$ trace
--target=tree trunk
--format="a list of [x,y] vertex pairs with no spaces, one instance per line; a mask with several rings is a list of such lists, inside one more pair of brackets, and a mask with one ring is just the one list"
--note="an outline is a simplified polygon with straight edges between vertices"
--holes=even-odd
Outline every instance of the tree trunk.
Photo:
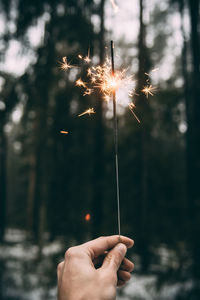
[[[103,218],[103,214],[104,192],[103,194],[104,188],[103,189],[104,181],[104,137],[103,114],[103,100],[101,96],[97,94],[98,100],[97,98],[96,115],[96,119],[95,138],[94,136],[95,144],[95,150],[94,148],[95,153],[94,155],[95,159],[94,176],[94,194],[93,215],[93,237],[95,237],[103,234],[102,222]],[[100,5],[100,13],[101,25],[99,37],[99,47],[100,51],[99,54],[100,60],[100,64],[103,64],[104,60],[105,53],[104,36],[105,31],[104,24],[104,10],[105,0],[101,0]]]
[[30,156],[30,161],[29,180],[28,186],[27,203],[27,231],[30,233],[34,232],[33,231],[33,227],[34,209],[35,200],[36,182],[36,157],[35,153],[32,153]]
[[138,250],[141,256],[142,264],[142,270],[147,271],[150,261],[150,257],[148,241],[149,240],[148,223],[148,182],[149,173],[148,162],[148,154],[150,150],[150,124],[149,126],[150,111],[148,102],[145,96],[141,91],[147,83],[146,81],[147,79],[145,73],[149,71],[149,59],[145,40],[146,36],[145,29],[145,25],[143,19],[144,4],[143,0],[139,0],[140,8],[140,26],[138,44],[138,59],[139,63],[138,72],[138,80],[137,93],[139,96],[136,102],[137,110],[139,114],[142,121],[142,125],[138,128],[137,132],[138,148],[138,157],[139,167],[138,171],[139,181],[139,205],[140,209],[139,213],[138,230],[138,236],[136,237],[138,246]]
[[191,184],[190,191],[190,202],[189,208],[190,218],[192,226],[192,231],[191,235],[193,248],[193,256],[194,276],[200,279],[200,256],[199,258],[200,240],[196,237],[200,235],[200,224],[199,220],[200,214],[200,192],[199,185],[200,163],[200,59],[199,36],[199,0],[188,0],[190,14],[191,30],[191,42],[192,64],[193,69],[192,70],[191,98],[190,99],[192,107],[191,109],[192,113],[192,123],[191,140],[190,140],[192,151],[191,155],[192,157],[191,163],[190,184]]
[[0,242],[3,241],[5,232],[6,222],[6,139],[3,128],[3,124],[1,124],[0,129]]

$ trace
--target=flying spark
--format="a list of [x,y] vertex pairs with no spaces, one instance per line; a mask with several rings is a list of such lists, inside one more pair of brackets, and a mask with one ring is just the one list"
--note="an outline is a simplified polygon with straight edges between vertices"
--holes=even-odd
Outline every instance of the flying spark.
[[90,49],[88,49],[88,54],[84,59],[84,60],[86,63],[90,63],[91,62],[90,55]]
[[77,116],[80,117],[86,114],[89,114],[90,115],[95,113],[94,108],[90,108],[88,109],[82,113]]
[[132,102],[128,104],[130,110],[133,115],[138,122],[139,124],[140,122],[140,121],[135,112],[134,111],[135,106],[136,107],[134,103]]
[[110,0],[111,3],[113,7],[115,13],[117,13],[119,9],[118,5],[115,3],[115,0]]
[[67,61],[67,57],[66,56],[62,58],[62,62],[59,62],[60,66],[61,69],[65,71],[76,66],[70,65]]
[[70,132],[66,131],[62,130],[62,131],[59,132],[63,134],[68,134]]
[[82,87],[87,88],[86,83],[81,80],[83,79],[79,78],[76,82],[76,86],[78,86]]
[[151,71],[151,72],[155,72],[159,70],[159,68],[156,68]]
[[156,88],[151,85],[149,85],[145,86],[142,90],[142,91],[146,96],[147,99],[149,95],[153,96],[154,95],[153,92],[155,92],[156,89],[154,89]]

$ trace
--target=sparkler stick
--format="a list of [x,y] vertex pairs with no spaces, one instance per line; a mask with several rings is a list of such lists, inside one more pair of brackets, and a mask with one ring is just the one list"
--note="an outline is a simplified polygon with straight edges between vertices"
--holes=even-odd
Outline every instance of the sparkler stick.
[[[116,92],[114,88],[112,92],[113,100],[113,112],[114,130],[114,136],[115,154],[115,160],[116,178],[116,184],[117,202],[117,212],[118,226],[119,242],[120,240],[121,231],[120,216],[120,204],[119,185],[119,176],[118,157],[118,127],[117,123],[116,104]],[[111,58],[112,70],[112,74],[113,78],[115,76],[114,61],[114,44],[112,40],[111,43]]]

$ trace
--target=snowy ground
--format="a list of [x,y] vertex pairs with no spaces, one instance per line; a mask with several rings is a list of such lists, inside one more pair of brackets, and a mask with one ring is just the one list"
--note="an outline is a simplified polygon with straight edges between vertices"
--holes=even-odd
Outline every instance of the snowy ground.
[[[7,231],[6,239],[6,243],[0,246],[0,300],[41,300],[46,299],[51,300],[56,299],[56,267],[58,263],[62,258],[64,251],[63,243],[58,240],[47,244],[43,247],[42,254],[39,259],[39,251],[38,247],[32,244],[25,242],[25,233],[16,229]],[[167,282],[158,287],[158,277],[159,272],[164,272],[169,267],[174,268],[178,267],[178,258],[174,252],[163,246],[156,250],[159,258],[158,263],[151,267],[152,271],[147,275],[139,274],[136,269],[130,281],[125,288],[121,289],[118,294],[118,300],[175,300],[178,294],[182,291],[191,289],[193,282],[188,280],[183,283],[178,281]],[[135,256],[134,260],[137,267],[139,264],[139,257]]]

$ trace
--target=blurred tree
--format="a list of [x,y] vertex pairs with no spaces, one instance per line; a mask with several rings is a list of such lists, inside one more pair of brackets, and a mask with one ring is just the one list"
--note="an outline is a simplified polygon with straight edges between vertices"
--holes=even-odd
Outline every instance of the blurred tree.
[[7,122],[10,114],[18,101],[18,98],[16,90],[16,83],[15,79],[8,75],[3,73],[0,74],[4,77],[4,82],[0,96],[1,102],[4,107],[0,112],[0,241],[3,241],[6,225],[6,203],[7,195],[6,197],[7,185],[7,168],[6,164],[7,160],[7,143],[5,131],[5,125]]
[[[93,221],[93,238],[98,236],[103,235],[104,231],[103,227],[104,211],[104,203],[105,197],[104,192],[105,188],[104,184],[105,176],[105,168],[104,163],[105,165],[104,146],[104,130],[103,101],[102,96],[99,92],[96,96],[96,100],[97,104],[96,105],[95,132],[94,139],[95,143],[94,154],[95,163],[94,164],[94,172],[93,176],[94,180],[94,188],[93,211],[92,215]],[[103,65],[105,56],[105,31],[104,18],[105,20],[104,12],[105,0],[101,0],[99,10],[100,22],[100,28],[98,44],[99,44],[99,57],[100,65]]]
[[141,92],[145,86],[149,85],[148,77],[148,73],[150,69],[150,59],[146,44],[146,27],[144,23],[144,1],[140,0],[139,3],[140,10],[139,21],[140,26],[139,29],[138,52],[138,83],[137,87],[136,92],[139,95],[136,102],[137,109],[140,119],[142,119],[142,126],[138,127],[136,137],[138,144],[138,171],[137,169],[139,182],[138,191],[139,210],[138,219],[137,247],[142,259],[142,270],[147,272],[149,265],[150,261],[149,246],[149,234],[148,230],[149,226],[148,214],[149,204],[149,180],[150,176],[149,161],[150,160],[149,155],[151,151],[151,141],[150,137],[151,133],[151,112],[149,104],[144,93]]
[[191,93],[190,102],[192,114],[191,127],[190,135],[191,134],[190,146],[191,150],[190,163],[190,173],[189,175],[190,179],[189,184],[190,182],[189,191],[190,195],[189,210],[192,230],[191,234],[193,249],[193,258],[194,276],[200,279],[200,259],[199,254],[200,242],[197,237],[200,233],[199,227],[200,228],[199,218],[200,214],[200,196],[199,185],[200,163],[200,100],[200,88],[199,84],[200,80],[200,59],[199,30],[199,0],[192,0],[188,2],[190,15],[191,33],[191,42],[192,64],[192,72]]

